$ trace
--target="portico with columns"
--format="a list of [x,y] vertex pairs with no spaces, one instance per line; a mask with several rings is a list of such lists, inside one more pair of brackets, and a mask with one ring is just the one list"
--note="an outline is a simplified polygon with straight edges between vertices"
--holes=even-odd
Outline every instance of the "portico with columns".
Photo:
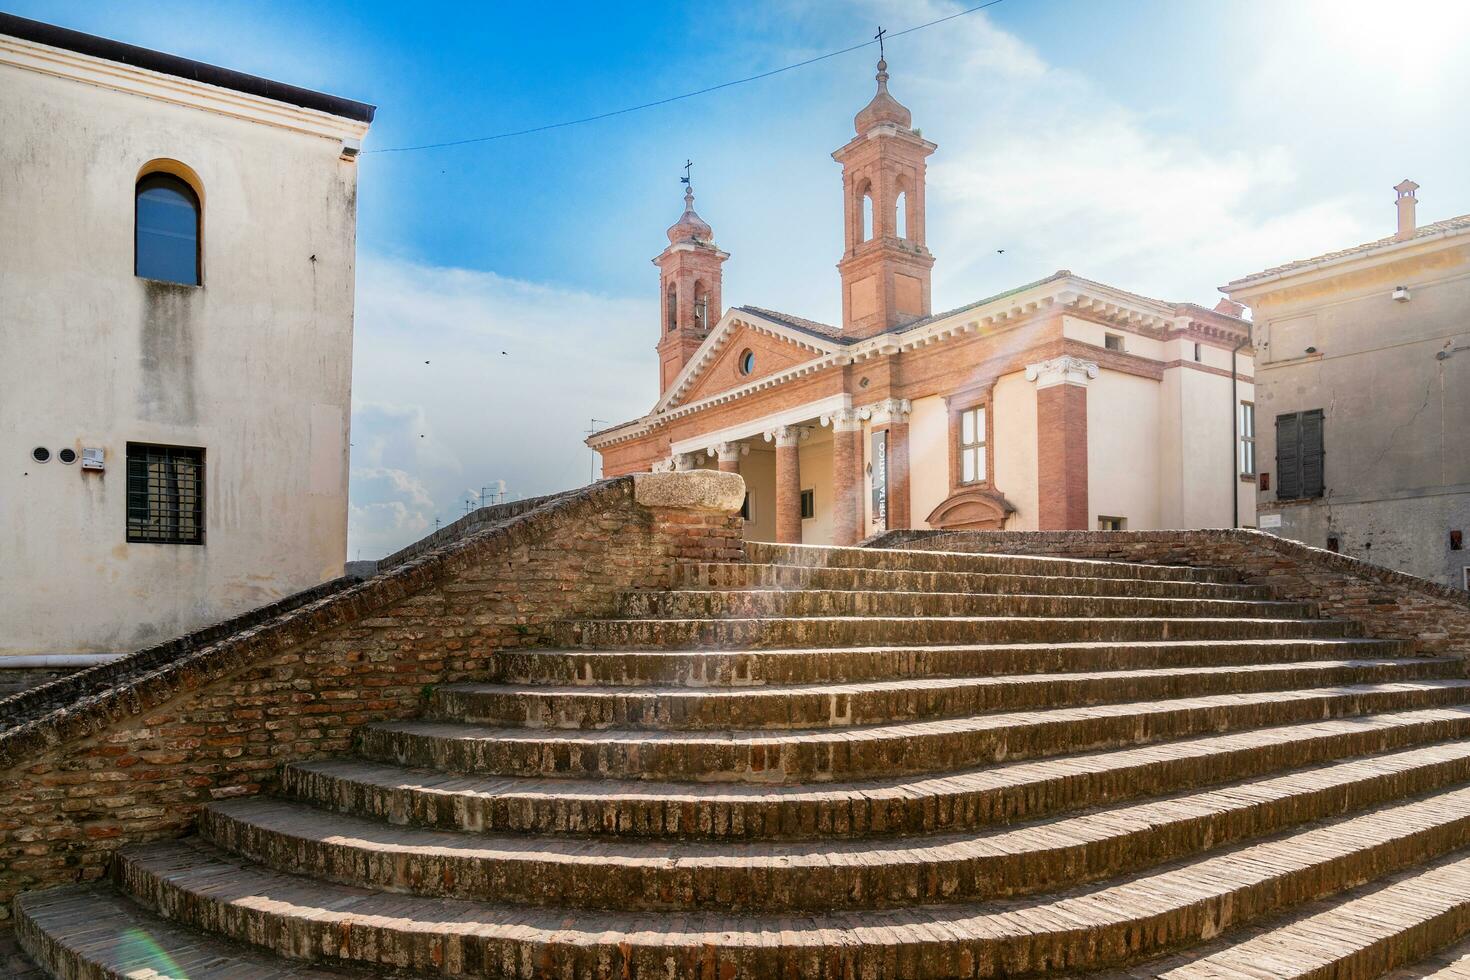
[[845,545],[900,528],[1133,529],[1191,528],[1255,523],[1252,475],[1239,472],[1239,412],[1253,401],[1247,323],[1228,302],[1212,308],[1162,301],[1062,271],[944,313],[932,313],[924,162],[938,147],[912,130],[910,112],[889,93],[887,64],[880,62],[875,96],[855,117],[855,138],[833,154],[842,168],[844,251],[838,264],[843,322],[833,325],[752,305],[718,311],[725,252],[716,247],[713,227],[695,212],[692,186],[660,256],[659,398],[648,414],[589,436],[606,476],[649,470],[715,468],[746,478],[746,536],[756,540]]

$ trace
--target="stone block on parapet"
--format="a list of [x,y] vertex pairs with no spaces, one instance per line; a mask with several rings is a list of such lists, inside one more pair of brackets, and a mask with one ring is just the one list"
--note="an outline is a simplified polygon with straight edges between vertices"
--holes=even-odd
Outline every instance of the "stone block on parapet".
[[642,506],[652,508],[669,508],[732,514],[740,510],[744,502],[745,484],[740,474],[711,470],[692,470],[688,471],[634,474],[635,502]]

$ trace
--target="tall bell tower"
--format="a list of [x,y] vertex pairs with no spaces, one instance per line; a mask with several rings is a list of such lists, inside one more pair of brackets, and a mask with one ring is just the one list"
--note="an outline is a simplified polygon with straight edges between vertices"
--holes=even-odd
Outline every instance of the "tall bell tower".
[[722,263],[730,256],[714,245],[712,228],[694,211],[694,191],[690,183],[684,195],[685,209],[679,220],[667,230],[670,245],[652,261],[660,268],[660,337],[658,345],[660,396],[664,394],[722,315],[721,296]]
[[861,339],[927,316],[931,313],[930,275],[934,260],[925,243],[925,193],[926,159],[938,147],[913,130],[910,111],[889,94],[886,59],[877,64],[877,93],[855,118],[856,137],[832,154],[843,169],[845,236],[844,254],[838,265],[842,283],[843,335]]

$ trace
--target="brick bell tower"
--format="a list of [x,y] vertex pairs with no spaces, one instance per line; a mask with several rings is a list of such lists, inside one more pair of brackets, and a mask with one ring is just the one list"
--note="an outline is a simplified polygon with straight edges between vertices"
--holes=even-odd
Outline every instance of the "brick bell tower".
[[658,345],[660,397],[666,392],[722,314],[721,297],[722,264],[730,256],[714,245],[712,227],[694,212],[692,183],[684,192],[685,209],[679,220],[668,229],[669,246],[652,261],[660,268],[660,337]]
[[877,92],[868,105],[855,116],[856,138],[832,154],[843,169],[845,236],[844,256],[838,264],[843,290],[843,334],[862,339],[931,314],[930,274],[934,261],[925,244],[925,187],[926,159],[938,147],[911,128],[911,112],[888,93],[886,61],[880,58],[877,67]]

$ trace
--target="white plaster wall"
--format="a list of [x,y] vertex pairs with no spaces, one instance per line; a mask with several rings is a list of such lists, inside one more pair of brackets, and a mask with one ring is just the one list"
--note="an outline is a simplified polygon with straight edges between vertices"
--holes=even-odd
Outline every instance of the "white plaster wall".
[[1159,360],[1164,358],[1166,343],[1162,341],[1133,332],[1125,328],[1101,324],[1075,316],[1063,315],[1062,320],[1062,333],[1065,338],[1079,341],[1099,347],[1105,347],[1106,334],[1117,334],[1124,338],[1124,352]]
[[814,491],[815,516],[802,521],[802,542],[808,544],[832,544],[833,488],[833,446],[829,430],[823,430],[802,443],[799,448],[799,460],[801,489]]
[[910,485],[911,519],[915,528],[926,528],[930,526],[925,520],[950,494],[948,417],[944,397],[930,396],[913,401],[909,429],[910,451]]
[[751,504],[751,520],[745,524],[745,537],[750,540],[771,541],[776,540],[775,509],[775,454],[772,448],[759,449],[752,446],[749,452],[740,458],[739,471],[745,481]]
[[1034,383],[1026,381],[1022,372],[999,378],[992,393],[993,439],[994,486],[1017,510],[1006,523],[1006,530],[1035,530],[1038,526],[1039,489],[1038,481],[1036,392]]
[[[0,509],[0,654],[130,651],[340,575],[345,557],[356,187],[356,166],[340,160],[338,141],[0,65]],[[177,159],[200,174],[204,209],[202,288],[151,283],[133,277],[134,185],[142,166],[157,158]],[[130,441],[201,447],[206,451],[206,545],[198,546],[126,543],[125,444]],[[34,446],[104,449],[106,473],[84,474],[79,465],[31,462]]]
[[1088,486],[1091,528],[1095,528],[1098,515],[1125,517],[1128,530],[1148,530],[1160,527],[1160,402],[1157,381],[1103,369],[1088,387]]

